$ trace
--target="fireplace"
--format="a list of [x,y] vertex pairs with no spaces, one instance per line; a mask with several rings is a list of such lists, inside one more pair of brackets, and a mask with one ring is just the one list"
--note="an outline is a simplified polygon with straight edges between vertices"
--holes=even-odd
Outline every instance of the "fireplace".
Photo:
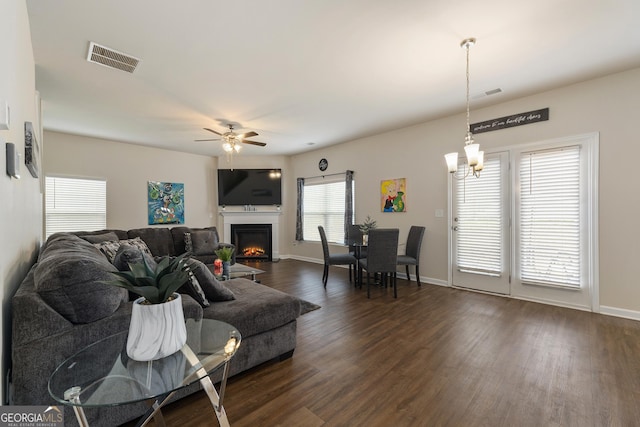
[[231,224],[231,243],[235,245],[236,249],[236,260],[241,261],[272,261],[272,224]]

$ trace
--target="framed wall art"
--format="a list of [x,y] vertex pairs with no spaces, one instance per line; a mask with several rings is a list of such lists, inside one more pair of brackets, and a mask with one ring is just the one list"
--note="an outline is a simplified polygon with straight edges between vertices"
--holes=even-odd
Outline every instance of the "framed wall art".
[[148,225],[161,224],[184,224],[184,183],[176,183],[149,181],[147,194],[148,202]]
[[25,164],[30,173],[34,178],[38,178],[39,174],[39,164],[40,152],[35,130],[31,122],[25,122]]
[[406,212],[406,178],[400,178],[398,179],[389,179],[381,181],[381,208],[382,212]]

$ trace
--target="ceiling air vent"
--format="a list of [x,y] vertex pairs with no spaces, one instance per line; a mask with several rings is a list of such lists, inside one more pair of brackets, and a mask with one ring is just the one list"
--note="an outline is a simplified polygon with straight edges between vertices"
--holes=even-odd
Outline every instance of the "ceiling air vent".
[[90,42],[87,58],[89,62],[95,63],[112,68],[131,73],[133,73],[140,61],[139,59],[104,46],[99,45],[93,42]]

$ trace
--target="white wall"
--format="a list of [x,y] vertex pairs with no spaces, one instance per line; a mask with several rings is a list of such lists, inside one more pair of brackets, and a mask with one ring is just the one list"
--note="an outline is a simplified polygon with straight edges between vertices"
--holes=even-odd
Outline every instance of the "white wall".
[[[640,192],[635,190],[633,178],[634,164],[640,156],[640,142],[637,136],[637,116],[640,111],[640,68],[476,110],[472,106],[471,121],[476,122],[547,107],[551,109],[549,121],[480,134],[475,139],[485,151],[501,147],[591,132],[600,132],[600,193],[599,205],[600,227],[600,303],[604,312],[640,318],[640,288],[637,277],[637,258],[640,251],[640,229],[632,222],[640,207]],[[356,220],[361,222],[369,213],[382,227],[399,227],[401,231],[400,242],[404,240],[411,224],[427,226],[421,261],[421,274],[434,283],[447,283],[447,174],[443,155],[453,150],[462,151],[465,126],[465,117],[461,114],[291,157],[291,177],[318,175],[317,162],[323,157],[328,159],[330,165],[326,173],[354,170],[356,183]],[[407,177],[407,213],[382,213],[378,205],[380,180],[385,179]],[[288,229],[289,253],[295,256],[321,258],[321,246],[313,243],[293,244],[294,226],[292,222]],[[445,209],[444,218],[435,218],[436,209]]]
[[[24,164],[24,121],[37,122],[36,110],[35,73],[30,31],[25,1],[3,0],[0,4],[0,51],[2,55],[0,70],[0,100],[7,101],[10,107],[11,124],[9,130],[0,130],[0,198],[2,207],[0,211],[0,284],[2,291],[2,314],[0,318],[0,325],[3,335],[0,365],[3,386],[0,396],[0,403],[5,401],[8,392],[3,388],[10,359],[11,321],[11,298],[37,256],[41,238],[42,208],[39,180],[30,175]],[[5,142],[13,142],[21,156],[21,180],[11,179],[6,174],[6,157]],[[43,149],[43,141],[39,141]]]

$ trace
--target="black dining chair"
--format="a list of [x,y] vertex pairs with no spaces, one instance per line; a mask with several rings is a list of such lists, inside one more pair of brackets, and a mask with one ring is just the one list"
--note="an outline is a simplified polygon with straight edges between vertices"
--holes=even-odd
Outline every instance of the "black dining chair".
[[322,282],[325,288],[327,283],[329,267],[331,265],[349,265],[349,280],[352,281],[351,269],[353,268],[355,273],[357,262],[355,257],[349,253],[341,254],[330,254],[326,234],[324,229],[322,226],[318,226],[322,244],[324,259],[324,266]]
[[406,269],[407,280],[410,281],[409,266],[414,264],[415,268],[417,285],[421,286],[419,270],[419,264],[421,247],[423,238],[425,231],[425,227],[419,226],[411,226],[408,234],[405,251],[405,255],[398,255],[397,260],[397,265],[404,265]]
[[370,279],[371,273],[380,273],[381,277],[388,275],[392,282],[394,293],[394,298],[397,298],[397,276],[396,272],[399,229],[374,229],[369,231],[368,245],[367,250],[367,257],[362,259],[358,260],[359,269],[364,269],[367,273],[366,281],[367,283],[367,298],[370,298]]

